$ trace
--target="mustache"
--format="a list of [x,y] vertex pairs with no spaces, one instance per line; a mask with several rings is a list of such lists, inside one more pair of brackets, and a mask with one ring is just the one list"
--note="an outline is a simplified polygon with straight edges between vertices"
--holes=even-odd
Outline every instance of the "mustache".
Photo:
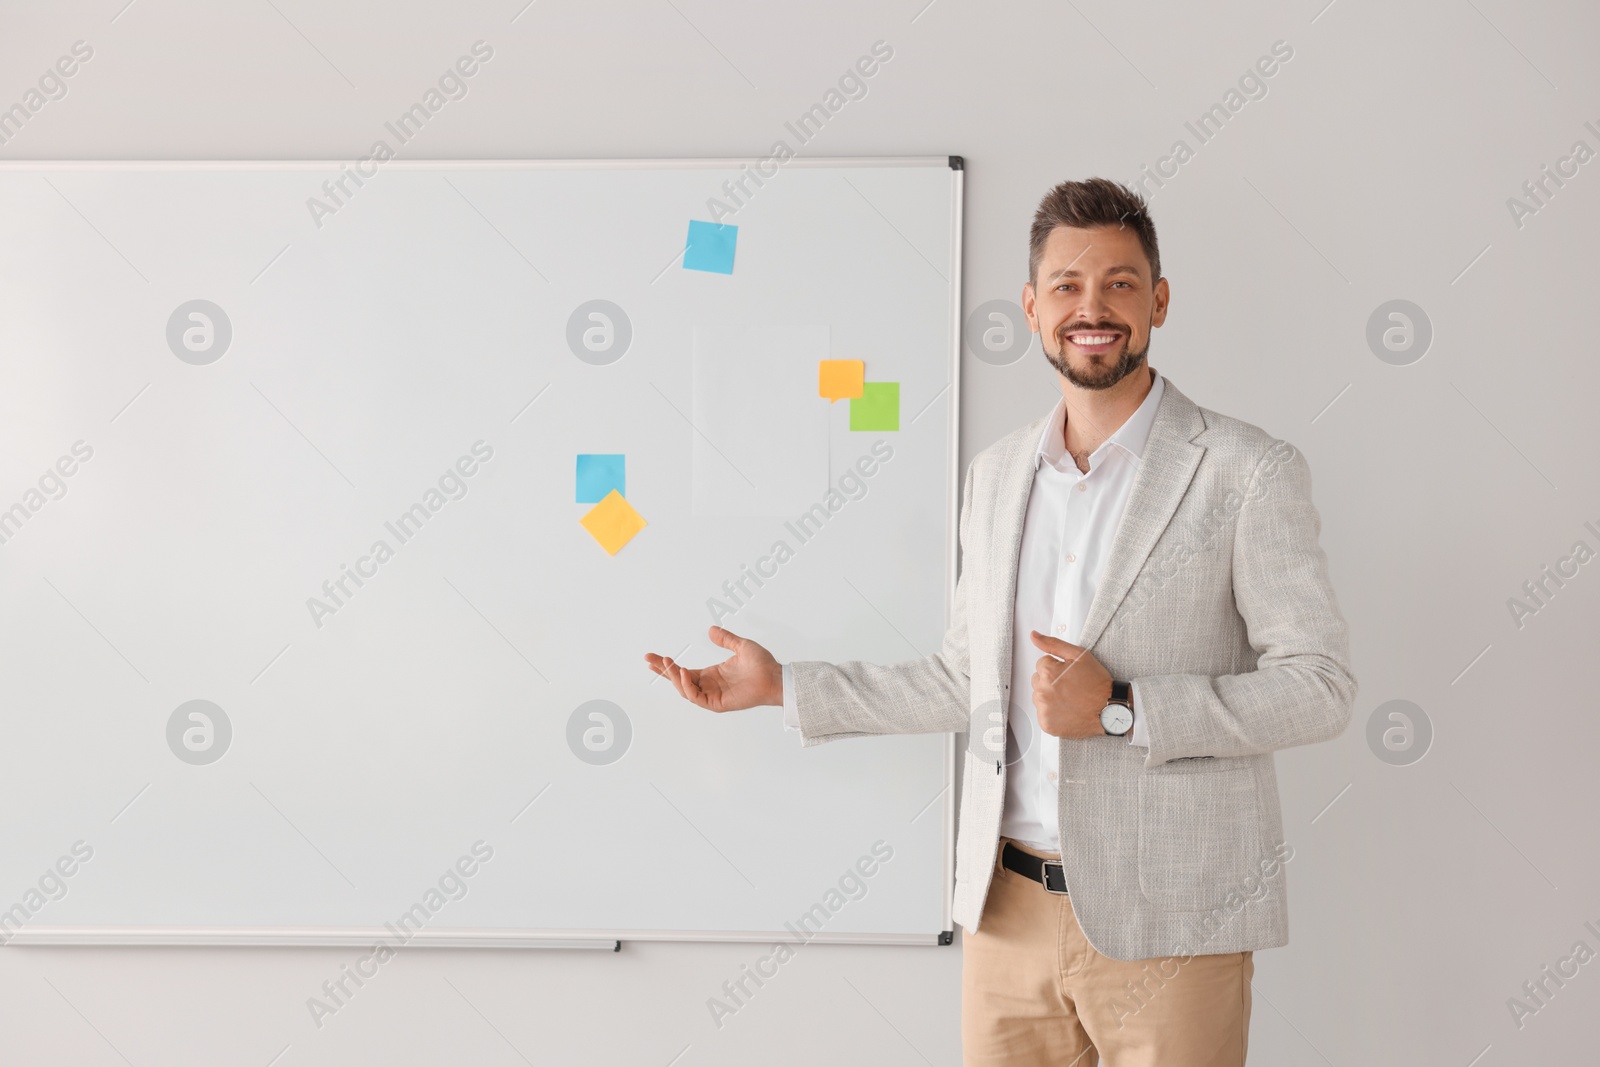
[[1126,335],[1131,332],[1125,327],[1114,323],[1103,323],[1093,324],[1083,321],[1065,324],[1057,330],[1058,338],[1064,338],[1067,334],[1075,332],[1096,332],[1115,333]]

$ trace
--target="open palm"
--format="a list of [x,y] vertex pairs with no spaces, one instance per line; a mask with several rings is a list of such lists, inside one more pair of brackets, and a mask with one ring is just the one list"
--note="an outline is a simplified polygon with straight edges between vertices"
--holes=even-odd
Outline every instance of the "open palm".
[[738,710],[761,705],[782,703],[781,679],[782,667],[762,645],[717,626],[711,626],[709,636],[714,643],[733,652],[731,657],[713,666],[697,669],[682,667],[670,658],[653,653],[645,653],[648,668],[672,681],[682,696],[698,706],[717,712]]

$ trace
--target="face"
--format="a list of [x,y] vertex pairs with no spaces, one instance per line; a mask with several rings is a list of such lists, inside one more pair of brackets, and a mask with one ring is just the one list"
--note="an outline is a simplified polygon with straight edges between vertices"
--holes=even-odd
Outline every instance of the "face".
[[1165,322],[1168,299],[1168,282],[1151,278],[1150,264],[1134,231],[1121,227],[1075,228],[1058,225],[1048,239],[1039,263],[1036,281],[1025,285],[1022,306],[1033,331],[1040,334],[1045,357],[1066,380],[1083,389],[1108,389],[1144,365],[1152,330]]

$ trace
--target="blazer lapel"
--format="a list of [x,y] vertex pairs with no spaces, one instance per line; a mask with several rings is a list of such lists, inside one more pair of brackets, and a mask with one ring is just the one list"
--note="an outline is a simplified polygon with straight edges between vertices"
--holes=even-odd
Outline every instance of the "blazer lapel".
[[1196,405],[1174,387],[1168,378],[1110,554],[1106,562],[1078,644],[1091,650],[1121,603],[1188,489],[1206,447],[1192,442],[1206,427]]

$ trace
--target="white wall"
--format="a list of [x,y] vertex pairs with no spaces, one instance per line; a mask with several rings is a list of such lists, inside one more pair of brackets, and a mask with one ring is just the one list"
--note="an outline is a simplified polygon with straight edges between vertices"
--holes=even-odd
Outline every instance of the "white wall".
[[[1600,951],[1600,866],[1593,848],[1599,583],[1586,566],[1519,629],[1506,602],[1600,523],[1592,400],[1599,377],[1582,313],[1593,301],[1598,178],[1586,164],[1519,226],[1506,201],[1581,140],[1600,151],[1594,47],[1600,14],[1574,3],[1267,4],[974,3],[958,0],[790,5],[663,0],[587,5],[555,0],[380,5],[144,0],[0,5],[0,107],[9,106],[78,39],[95,55],[0,151],[6,159],[355,158],[476,39],[492,43],[495,58],[406,150],[417,158],[735,156],[761,154],[878,39],[895,55],[802,152],[819,155],[963,154],[968,164],[966,307],[1019,296],[1031,209],[1051,182],[1096,174],[1129,179],[1164,155],[1276,40],[1294,55],[1153,198],[1174,305],[1151,361],[1199,403],[1257,423],[1308,452],[1340,602],[1351,622],[1360,692],[1352,727],[1339,741],[1279,757],[1293,881],[1291,946],[1258,956],[1252,1062],[1274,1064],[1576,1062],[1591,1049],[1600,964],[1587,965],[1519,1028],[1505,1002],[1582,940]],[[351,955],[346,950],[8,949],[0,953],[0,1061],[13,1064],[679,1063],[959,1063],[959,944],[947,949],[812,947],[719,1030],[704,1004],[758,946],[629,943],[620,954],[422,951],[404,954],[318,1030],[304,1003]],[[1004,368],[966,358],[962,461],[1052,403],[1053,378],[1037,352]],[[1432,349],[1409,367],[1380,362],[1364,340],[1369,315],[1397,297],[1421,305],[1434,326]],[[1367,720],[1385,701],[1404,698],[1423,708],[1435,732],[1426,760],[1394,767],[1368,747]]]

